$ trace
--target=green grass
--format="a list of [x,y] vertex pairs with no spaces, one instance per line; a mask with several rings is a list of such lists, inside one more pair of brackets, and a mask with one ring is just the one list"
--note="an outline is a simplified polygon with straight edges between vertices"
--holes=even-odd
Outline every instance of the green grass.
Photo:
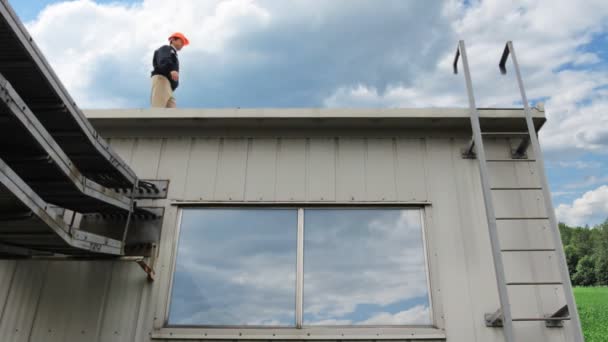
[[608,287],[575,287],[574,293],[585,339],[586,342],[604,342],[608,341]]

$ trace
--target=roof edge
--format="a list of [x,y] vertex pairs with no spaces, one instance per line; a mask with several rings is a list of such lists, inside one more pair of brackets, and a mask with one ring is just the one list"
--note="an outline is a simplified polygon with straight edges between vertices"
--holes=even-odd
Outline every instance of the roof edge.
[[[470,114],[469,108],[244,108],[216,109],[212,108],[190,109],[177,109],[149,108],[147,109],[92,109],[83,111],[88,119],[94,121],[110,119],[152,119],[156,120],[161,119],[177,120],[182,119],[282,119],[305,118],[333,119],[346,118],[350,119],[411,118],[439,119],[446,118],[468,118]],[[480,117],[489,118],[520,118],[524,117],[523,108],[478,108]],[[533,118],[545,118],[544,109],[532,108],[532,114]]]

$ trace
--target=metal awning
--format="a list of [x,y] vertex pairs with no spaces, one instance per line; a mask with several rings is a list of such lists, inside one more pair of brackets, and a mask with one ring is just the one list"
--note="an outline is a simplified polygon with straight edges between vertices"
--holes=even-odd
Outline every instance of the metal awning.
[[15,13],[6,1],[0,1],[0,40],[2,44],[0,51],[0,72],[11,84],[41,123],[85,177],[107,187],[116,188],[131,189],[137,181],[136,175],[109,146],[105,140],[96,132],[61,83]]
[[104,187],[84,177],[41,124],[4,77],[0,73],[0,156],[20,177],[30,187],[45,201],[68,209],[83,213],[96,212],[109,213],[113,212],[126,213],[131,209],[131,198]]
[[[71,98],[13,11],[5,0],[0,0],[0,40],[2,44],[0,51],[0,257],[32,256],[56,254],[81,257],[102,257],[109,255],[133,255],[131,250],[150,250],[150,237],[131,229],[133,219],[149,220],[159,224],[159,212],[153,208],[136,208],[135,198],[143,196],[157,198],[166,194],[166,184],[161,192],[154,180],[140,182],[135,174],[97,133]],[[130,244],[129,251],[124,251],[127,238]],[[152,269],[146,265],[145,270],[151,275]],[[104,224],[106,219],[112,220],[111,224]]]
[[39,197],[9,166],[0,159],[0,255],[23,256],[53,253],[80,256],[95,254],[105,254],[118,255],[122,253],[122,241],[105,237],[69,227],[56,207],[50,205]]

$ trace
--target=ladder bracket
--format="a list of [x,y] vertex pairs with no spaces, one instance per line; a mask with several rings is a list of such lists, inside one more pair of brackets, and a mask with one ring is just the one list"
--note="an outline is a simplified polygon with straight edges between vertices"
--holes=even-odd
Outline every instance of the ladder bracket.
[[468,147],[464,148],[461,150],[461,154],[463,159],[476,159],[475,146],[474,140],[472,138],[468,145]]
[[147,249],[148,260],[142,259],[136,260],[136,262],[142,269],[147,275],[147,280],[152,283],[155,279],[155,272],[154,267],[155,269],[156,263],[158,250],[156,244],[149,244],[144,247]]
[[549,320],[546,320],[545,323],[546,327],[553,328],[558,328],[563,327],[563,321],[565,320],[569,320],[569,310],[567,305],[564,305],[554,313],[550,315],[545,315],[545,318],[549,318]]
[[503,310],[499,309],[496,312],[492,313],[487,313],[484,315],[485,323],[487,327],[503,327],[503,318],[502,311]]
[[522,137],[522,139],[518,146],[514,149],[512,149],[511,153],[511,157],[514,159],[528,159],[527,152],[527,150],[530,145],[530,140],[529,136],[524,136],[526,137]]

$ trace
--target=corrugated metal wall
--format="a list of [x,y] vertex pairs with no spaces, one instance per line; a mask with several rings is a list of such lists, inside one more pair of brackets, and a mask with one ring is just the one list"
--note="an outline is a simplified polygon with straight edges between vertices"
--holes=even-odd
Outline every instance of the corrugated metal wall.
[[[210,201],[315,202],[380,202],[431,201],[432,219],[427,224],[428,247],[435,260],[431,267],[437,276],[432,288],[436,303],[441,306],[448,341],[503,341],[501,329],[485,328],[483,315],[499,308],[476,160],[461,159],[460,151],[467,143],[466,139],[389,137],[385,138],[250,138],[184,137],[180,138],[110,138],[111,144],[142,179],[170,179],[169,200],[151,202],[166,207],[156,281],[150,285],[136,264],[121,262],[0,261],[0,341],[149,341],[152,330],[162,326],[172,263],[178,209],[170,200]],[[514,281],[555,280],[559,277],[552,252],[531,252],[527,255],[519,253],[505,256],[507,278]],[[560,286],[516,287],[511,291],[514,316],[538,316],[555,310],[564,301]],[[551,246],[547,220],[511,221],[499,223],[500,238],[504,246],[528,247]],[[543,217],[542,194],[538,190],[498,191],[495,197],[498,217]],[[492,184],[502,187],[539,187],[533,162],[491,162]],[[542,322],[516,323],[516,334],[519,341],[568,341],[569,322],[564,329],[547,329]],[[510,146],[506,140],[496,140],[488,145],[489,159],[508,159]]]

